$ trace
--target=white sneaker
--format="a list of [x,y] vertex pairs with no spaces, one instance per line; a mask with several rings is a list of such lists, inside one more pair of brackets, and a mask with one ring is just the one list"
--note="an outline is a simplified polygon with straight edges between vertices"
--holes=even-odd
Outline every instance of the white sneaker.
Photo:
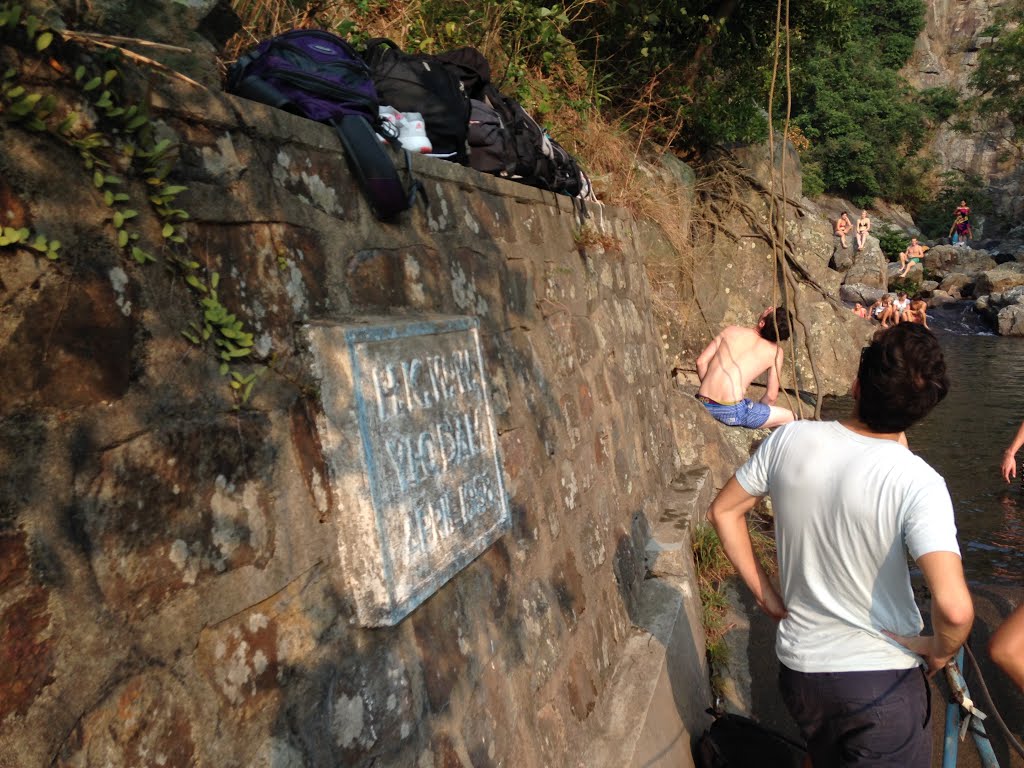
[[[384,130],[389,133],[392,127],[402,149],[422,155],[428,155],[434,150],[427,135],[427,129],[421,114],[417,112],[399,112],[392,107],[384,105],[379,108],[381,120],[384,124]],[[387,143],[387,138],[377,133],[382,143]]]
[[432,152],[432,147],[425,130],[425,123],[421,114],[413,112],[408,112],[398,115],[399,141],[404,149],[417,153],[428,154]]

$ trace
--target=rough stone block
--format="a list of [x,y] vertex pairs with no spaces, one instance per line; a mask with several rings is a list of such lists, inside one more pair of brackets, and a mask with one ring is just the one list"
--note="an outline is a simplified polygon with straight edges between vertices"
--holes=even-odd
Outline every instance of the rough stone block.
[[464,317],[365,320],[357,325],[324,323],[305,327],[312,355],[313,374],[320,384],[321,409],[317,429],[329,472],[341,566],[338,581],[355,601],[360,622],[368,626],[394,625],[510,529],[510,517],[476,318]]

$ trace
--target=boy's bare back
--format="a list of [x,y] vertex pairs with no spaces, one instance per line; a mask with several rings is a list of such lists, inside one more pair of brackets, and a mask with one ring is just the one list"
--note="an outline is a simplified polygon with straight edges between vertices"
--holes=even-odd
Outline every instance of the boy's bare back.
[[722,331],[707,348],[698,360],[698,370],[706,364],[706,372],[702,377],[699,393],[720,403],[732,403],[742,400],[750,383],[767,370],[769,371],[769,392],[765,394],[773,401],[778,389],[777,376],[775,369],[776,362],[781,363],[782,351],[778,345],[761,337],[754,329],[737,326],[729,326]]

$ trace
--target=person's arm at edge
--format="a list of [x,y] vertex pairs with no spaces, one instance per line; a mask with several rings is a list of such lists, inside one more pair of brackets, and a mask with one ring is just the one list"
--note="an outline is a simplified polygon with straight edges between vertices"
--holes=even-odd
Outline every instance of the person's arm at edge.
[[708,520],[717,532],[725,553],[753,595],[759,606],[767,615],[779,621],[786,616],[786,610],[782,599],[754,554],[752,544],[747,526],[746,516],[759,499],[749,494],[739,483],[734,474],[714,499],[708,511]]
[[1015,457],[1017,452],[1024,444],[1024,422],[1022,422],[1017,432],[1008,448],[1004,452],[1001,468],[1002,476],[1007,483],[1011,482],[1011,477],[1016,477],[1016,461]]
[[1014,682],[1024,692],[1024,604],[1020,604],[994,633],[989,644],[990,657]]
[[696,364],[698,379],[702,382],[706,375],[711,361],[718,349],[720,341],[720,337],[716,337],[708,345],[697,359]]
[[887,631],[884,633],[926,660],[929,674],[939,671],[966,641],[974,619],[973,602],[964,576],[961,558],[955,552],[938,551],[923,554],[916,561],[923,574],[932,596],[931,603],[931,621],[934,635],[899,636]]
[[769,367],[767,380],[766,391],[760,402],[765,405],[772,406],[777,402],[780,391],[780,381],[779,372],[782,368],[784,355],[782,346],[777,346],[774,364]]

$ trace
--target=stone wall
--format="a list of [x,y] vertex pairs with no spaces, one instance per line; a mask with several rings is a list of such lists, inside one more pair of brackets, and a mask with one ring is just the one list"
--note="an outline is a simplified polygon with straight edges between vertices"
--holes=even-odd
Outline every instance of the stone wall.
[[[1,126],[0,193],[6,226],[30,226],[62,240],[62,258],[52,264],[28,249],[3,250],[0,347],[0,765],[314,766],[571,766],[596,727],[590,720],[640,613],[649,531],[660,520],[666,491],[684,470],[673,432],[668,370],[654,323],[641,253],[658,246],[659,233],[616,210],[592,205],[587,236],[570,201],[428,158],[413,163],[430,199],[393,225],[372,219],[329,129],[255,104],[173,82],[153,94],[158,129],[179,140],[190,258],[220,274],[219,299],[254,328],[256,354],[266,366],[248,403],[239,407],[214,357],[181,336],[197,313],[193,293],[171,269],[126,260],[114,244],[109,211],[76,154],[45,137]],[[325,405],[302,330],[310,323],[387,322],[434,315],[477,317],[511,513],[511,529],[394,627],[363,628],[339,572],[339,523],[349,511],[334,494],[322,439]],[[700,626],[688,627],[691,679],[676,679],[676,698],[698,713],[707,703]],[[159,223],[140,205],[141,242],[159,252]],[[684,598],[694,616],[694,590]]]

